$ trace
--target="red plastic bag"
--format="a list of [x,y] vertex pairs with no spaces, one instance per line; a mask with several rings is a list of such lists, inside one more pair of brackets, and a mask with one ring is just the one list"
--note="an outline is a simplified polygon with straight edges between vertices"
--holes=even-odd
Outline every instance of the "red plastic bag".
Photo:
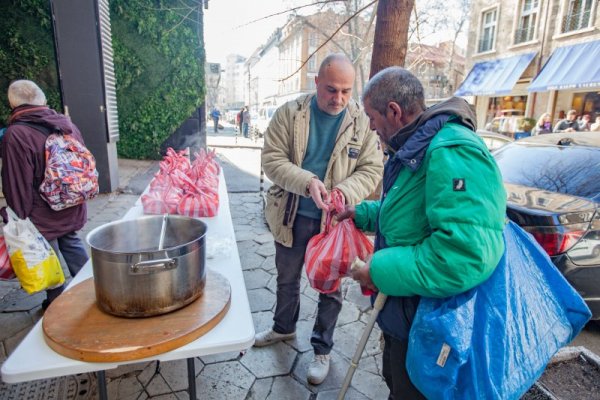
[[[305,266],[308,279],[311,286],[320,293],[331,293],[338,289],[342,278],[351,275],[350,267],[355,258],[358,257],[363,260],[373,253],[373,245],[366,235],[357,228],[352,219],[345,219],[332,227],[332,214],[331,210],[327,215],[325,231],[314,236],[309,241],[305,255]],[[332,194],[332,202],[335,208],[339,213],[343,208],[343,200],[340,196],[334,195]]]
[[8,251],[5,241],[4,236],[0,236],[0,279],[3,280],[14,279],[16,276],[13,270]]

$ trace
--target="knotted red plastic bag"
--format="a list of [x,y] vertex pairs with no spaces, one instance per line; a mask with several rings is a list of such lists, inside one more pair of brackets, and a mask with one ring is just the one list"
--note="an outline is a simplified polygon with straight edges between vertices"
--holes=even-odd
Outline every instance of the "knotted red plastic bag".
[[[305,255],[305,266],[308,279],[311,286],[320,293],[332,293],[338,289],[342,278],[351,275],[350,267],[355,258],[358,257],[363,260],[373,253],[373,245],[366,235],[357,228],[352,219],[348,218],[332,226],[333,210],[327,213],[325,230],[310,239]],[[338,213],[344,210],[344,198],[334,190],[331,197],[333,206]]]
[[14,279],[16,276],[13,270],[8,251],[4,238],[4,236],[0,236],[0,280]]

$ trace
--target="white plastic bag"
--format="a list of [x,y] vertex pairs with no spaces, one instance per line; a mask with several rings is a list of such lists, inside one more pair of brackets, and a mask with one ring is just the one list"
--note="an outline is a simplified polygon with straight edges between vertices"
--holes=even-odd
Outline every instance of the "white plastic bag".
[[25,291],[30,294],[62,285],[65,279],[58,257],[45,239],[29,219],[21,219],[7,206],[8,222],[4,228],[4,236],[13,269]]

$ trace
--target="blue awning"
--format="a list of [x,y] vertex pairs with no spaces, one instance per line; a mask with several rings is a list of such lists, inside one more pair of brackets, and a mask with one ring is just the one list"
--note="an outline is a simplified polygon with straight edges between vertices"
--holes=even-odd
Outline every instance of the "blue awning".
[[598,40],[559,48],[555,49],[550,58],[543,67],[541,71],[528,88],[529,92],[535,92],[553,90],[584,88],[600,88],[600,40]]
[[473,95],[478,96],[503,95],[511,93],[515,84],[536,54],[537,53],[533,52],[502,59],[498,59],[480,62],[475,64],[467,77],[455,93],[455,96],[462,96]]

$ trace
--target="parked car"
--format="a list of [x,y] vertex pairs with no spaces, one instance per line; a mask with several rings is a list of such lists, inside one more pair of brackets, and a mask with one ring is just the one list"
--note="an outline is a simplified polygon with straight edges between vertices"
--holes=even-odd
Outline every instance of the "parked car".
[[255,124],[254,122],[253,128],[258,137],[262,137],[267,128],[274,113],[277,108],[276,106],[268,106],[260,109],[256,117]]
[[548,254],[559,270],[584,299],[592,311],[593,319],[600,321],[600,136],[597,132],[575,132],[571,133],[554,133],[524,138],[507,144],[493,152],[502,174],[508,198],[507,216],[534,236]]
[[482,139],[490,151],[496,150],[504,145],[513,141],[513,139],[505,135],[484,130],[478,129],[476,132]]

